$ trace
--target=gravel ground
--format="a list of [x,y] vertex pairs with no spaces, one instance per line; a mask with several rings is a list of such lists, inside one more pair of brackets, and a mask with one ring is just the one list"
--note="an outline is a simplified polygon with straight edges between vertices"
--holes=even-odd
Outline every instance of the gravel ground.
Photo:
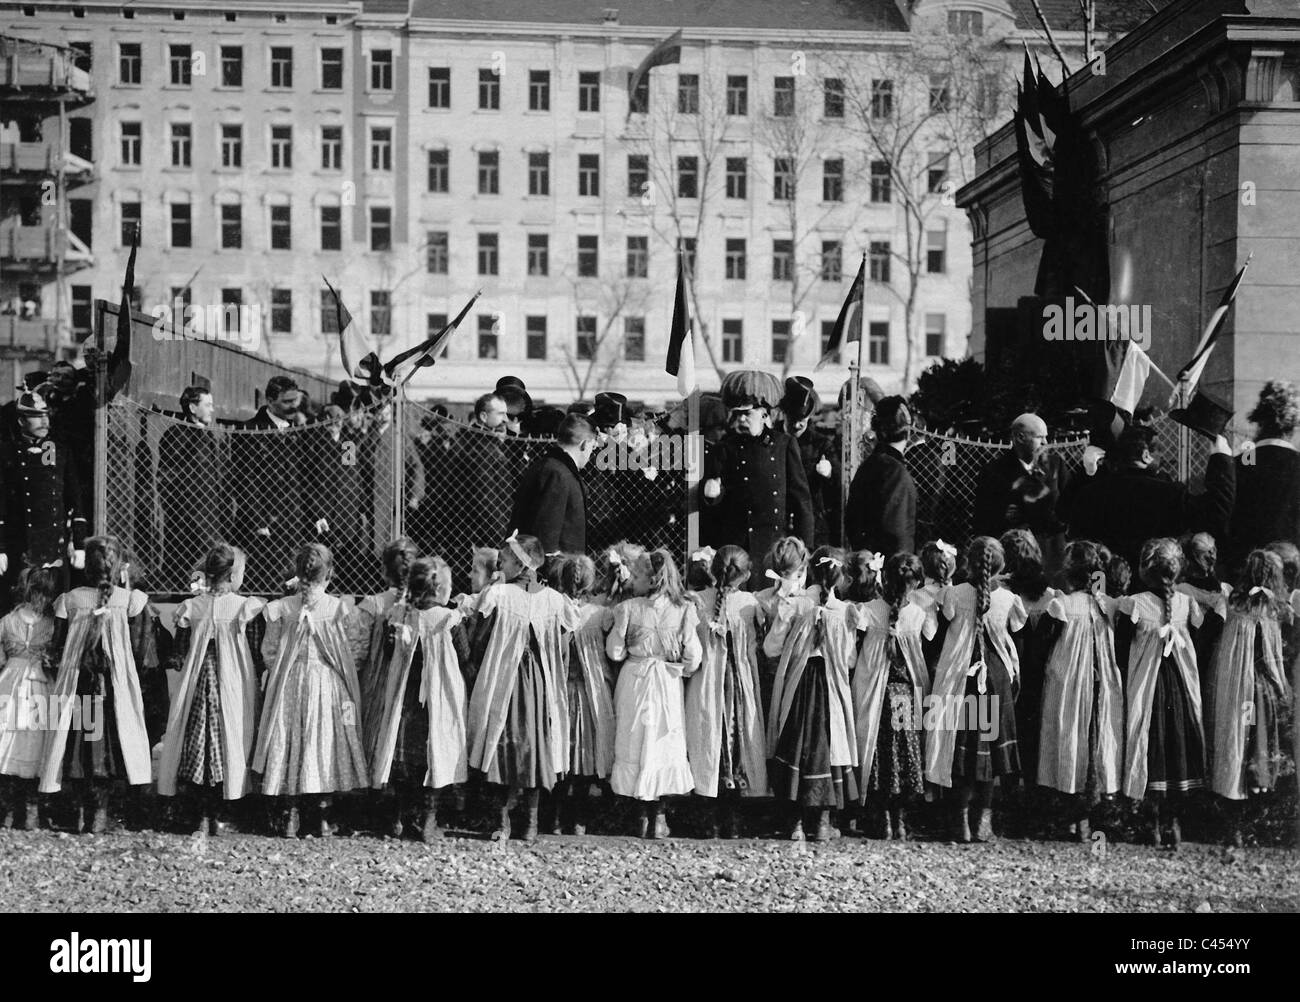
[[1177,855],[1128,844],[1111,844],[1100,860],[1087,847],[1063,842],[1003,840],[988,846],[934,842],[886,843],[858,838],[803,846],[771,839],[712,842],[689,839],[649,842],[623,837],[545,837],[532,845],[453,837],[433,846],[362,836],[288,841],[259,835],[225,834],[216,839],[127,831],[94,836],[0,830],[0,909],[7,911],[682,911],[1271,911],[1300,911],[1300,867],[1294,850],[1276,848],[1231,849],[1187,843]]

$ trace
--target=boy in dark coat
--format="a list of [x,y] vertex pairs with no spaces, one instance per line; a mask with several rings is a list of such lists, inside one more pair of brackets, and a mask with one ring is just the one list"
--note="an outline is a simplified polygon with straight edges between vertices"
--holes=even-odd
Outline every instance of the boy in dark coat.
[[915,551],[916,533],[917,489],[903,457],[913,424],[904,397],[894,396],[880,400],[872,416],[872,427],[876,434],[876,448],[859,467],[851,483],[845,516],[846,538],[851,549],[866,549],[886,557]]
[[555,443],[529,465],[520,480],[510,521],[510,529],[539,538],[545,552],[586,553],[586,499],[580,473],[590,459],[595,443],[595,432],[587,418],[579,414],[569,414],[560,425]]

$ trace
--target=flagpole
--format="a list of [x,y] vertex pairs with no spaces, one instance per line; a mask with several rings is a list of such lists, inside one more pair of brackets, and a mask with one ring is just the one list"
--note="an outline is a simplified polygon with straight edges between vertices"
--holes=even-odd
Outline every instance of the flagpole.
[[404,384],[399,383],[393,389],[390,405],[393,409],[390,431],[393,445],[392,467],[391,474],[394,493],[393,498],[393,521],[390,539],[404,536],[405,494],[405,472],[404,397],[405,393]]
[[[700,548],[700,508],[698,490],[702,472],[702,435],[700,425],[700,393],[697,385],[687,399],[687,429],[686,448],[687,548],[684,564],[689,563],[690,556]],[[693,331],[690,336],[693,342]]]

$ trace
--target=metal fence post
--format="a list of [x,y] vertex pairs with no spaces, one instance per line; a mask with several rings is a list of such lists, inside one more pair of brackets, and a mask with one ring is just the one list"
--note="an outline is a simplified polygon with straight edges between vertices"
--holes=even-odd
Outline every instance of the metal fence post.
[[405,467],[406,442],[405,437],[405,385],[399,382],[394,388],[391,405],[393,412],[390,430],[392,449],[392,463],[391,472],[393,511],[393,520],[390,538],[397,538],[405,535],[405,490],[406,486]]

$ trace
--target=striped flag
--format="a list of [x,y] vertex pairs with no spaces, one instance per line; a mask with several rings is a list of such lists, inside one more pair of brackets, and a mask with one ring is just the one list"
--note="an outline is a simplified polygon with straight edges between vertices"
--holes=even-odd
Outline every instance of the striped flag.
[[866,256],[865,252],[859,270],[838,315],[824,354],[815,368],[820,369],[833,360],[843,344],[861,340],[862,311],[865,283]]
[[678,29],[672,35],[658,43],[630,75],[628,89],[628,117],[632,112],[636,93],[653,67],[680,63],[682,40],[682,30]]
[[334,301],[341,360],[347,380],[363,382],[370,385],[378,385],[380,381],[380,362],[376,353],[368,348],[360,333],[352,324],[352,317],[337,291],[323,275],[322,278]]
[[1225,291],[1219,303],[1208,322],[1196,352],[1191,359],[1177,374],[1177,382],[1186,384],[1185,392],[1188,398],[1195,389],[1219,336],[1226,315],[1236,296],[1253,256],[1252,252]]
[[140,234],[139,226],[134,229],[123,285],[117,320],[116,342],[107,362],[107,381],[103,403],[109,402],[127,385],[132,369],[130,356],[132,328],[131,294],[134,287],[135,270]]
[[1115,385],[1109,399],[1115,407],[1131,416],[1135,411],[1143,393],[1152,365],[1150,358],[1144,350],[1133,342],[1128,342],[1127,348],[1115,379]]
[[685,288],[683,261],[679,254],[675,300],[666,363],[666,373],[676,376],[678,392],[685,399],[696,387],[695,357],[693,331],[688,310]]
[[446,343],[482,293],[481,288],[468,302],[457,316],[436,333],[412,348],[399,354],[383,366],[382,373],[383,381],[391,386],[408,383],[419,368],[432,366]]

